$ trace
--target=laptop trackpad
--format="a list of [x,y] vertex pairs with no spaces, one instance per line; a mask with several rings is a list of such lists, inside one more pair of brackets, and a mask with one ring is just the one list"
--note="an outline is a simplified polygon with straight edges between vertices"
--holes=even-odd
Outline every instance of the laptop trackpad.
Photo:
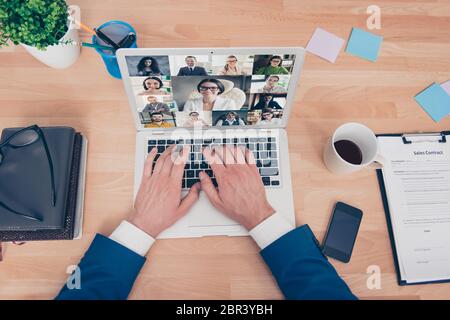
[[227,217],[212,206],[205,193],[201,190],[199,199],[187,214],[171,227],[160,234],[159,238],[199,237],[203,236],[222,235],[236,236],[241,235],[247,235],[248,233],[245,228],[233,220]]

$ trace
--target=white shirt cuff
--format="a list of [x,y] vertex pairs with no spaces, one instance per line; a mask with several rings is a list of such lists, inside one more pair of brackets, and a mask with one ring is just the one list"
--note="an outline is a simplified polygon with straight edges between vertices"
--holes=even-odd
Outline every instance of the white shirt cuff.
[[142,256],[145,256],[155,241],[155,239],[137,227],[127,221],[123,220],[120,224],[109,237],[112,240],[124,246],[134,252]]
[[276,212],[249,231],[250,236],[252,237],[261,249],[263,249],[281,237],[295,228],[295,226],[290,224],[282,215]]

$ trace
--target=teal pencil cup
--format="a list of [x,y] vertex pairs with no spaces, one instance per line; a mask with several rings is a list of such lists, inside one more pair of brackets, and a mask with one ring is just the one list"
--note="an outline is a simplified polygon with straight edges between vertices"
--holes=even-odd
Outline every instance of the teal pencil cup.
[[[136,34],[134,28],[129,24],[125,22],[119,21],[109,21],[96,28],[101,31],[112,40],[117,44],[131,32]],[[112,50],[100,49],[96,48],[97,53],[100,55],[106,67],[109,74],[114,78],[121,79],[121,75],[116,56],[115,52]],[[93,35],[92,39],[92,43],[101,45],[106,46],[111,46],[95,35]],[[128,47],[131,48],[137,48],[137,34],[136,36],[136,40]]]

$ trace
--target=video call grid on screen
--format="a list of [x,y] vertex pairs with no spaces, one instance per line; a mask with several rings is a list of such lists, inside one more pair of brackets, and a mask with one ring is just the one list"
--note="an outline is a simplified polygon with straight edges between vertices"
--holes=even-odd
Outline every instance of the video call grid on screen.
[[282,122],[283,112],[287,102],[287,96],[296,58],[296,54],[221,54],[207,55],[203,54],[165,55],[135,55],[125,56],[126,66],[140,123],[143,128],[206,127],[257,126],[280,126]]

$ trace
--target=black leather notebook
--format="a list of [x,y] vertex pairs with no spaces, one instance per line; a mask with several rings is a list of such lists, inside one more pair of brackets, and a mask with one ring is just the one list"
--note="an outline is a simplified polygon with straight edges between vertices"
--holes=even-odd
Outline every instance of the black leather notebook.
[[65,214],[64,227],[61,229],[54,229],[30,231],[0,231],[0,241],[8,242],[13,241],[24,241],[47,240],[69,240],[74,238],[75,216],[77,208],[77,201],[80,170],[80,164],[83,159],[81,158],[83,145],[83,138],[78,132],[74,139],[74,144],[72,164],[70,178],[68,182],[69,186]]
[[[47,142],[52,159],[54,168],[56,192],[56,205],[52,205],[51,175],[47,158],[41,139],[31,145],[20,148],[4,147],[2,151],[4,157],[0,169],[0,200],[11,208],[24,213],[37,213],[42,217],[42,221],[30,220],[14,214],[0,206],[0,240],[5,241],[30,239],[39,235],[34,232],[41,231],[45,233],[62,233],[72,220],[71,234],[73,231],[73,216],[76,206],[76,192],[78,188],[73,185],[78,183],[78,173],[80,161],[82,138],[73,128],[65,127],[50,127],[42,128]],[[15,132],[21,128],[4,129],[2,135],[2,141]],[[27,237],[18,237],[22,233]]]

